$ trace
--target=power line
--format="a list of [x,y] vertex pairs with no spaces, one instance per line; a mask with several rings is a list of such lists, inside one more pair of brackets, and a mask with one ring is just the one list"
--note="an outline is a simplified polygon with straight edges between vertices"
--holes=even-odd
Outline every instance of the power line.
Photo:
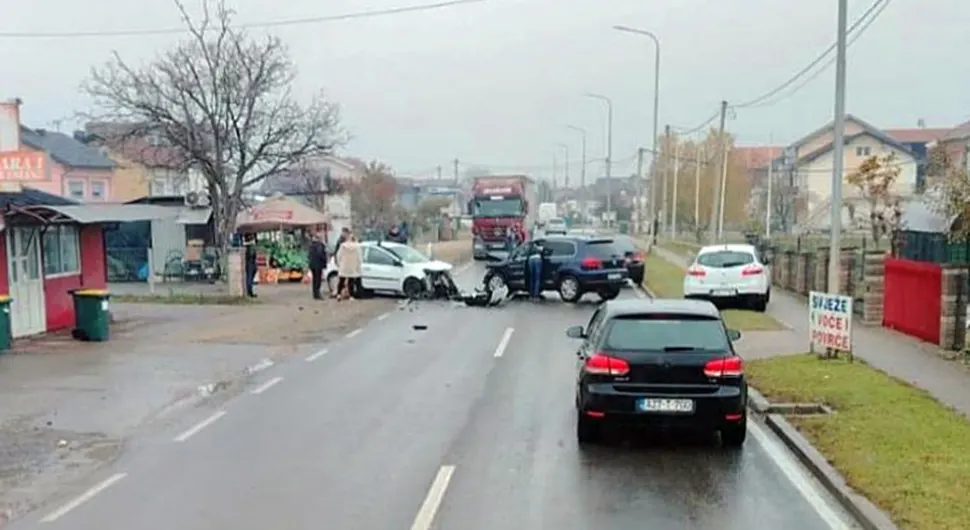
[[[783,83],[770,91],[758,97],[746,102],[732,106],[732,108],[745,108],[755,106],[766,100],[771,98],[787,88],[793,84],[823,61],[836,48],[837,44],[833,43],[815,59],[811,63],[795,74]],[[889,0],[875,0],[865,12],[857,19],[853,23],[846,32],[852,34],[860,25],[864,23],[875,10],[884,4],[888,4]]]
[[[268,28],[302,25],[368,18],[397,15],[414,12],[428,11],[487,1],[488,0],[449,0],[434,3],[404,6],[392,8],[378,9],[332,15],[298,18],[264,22],[240,24],[236,26],[243,29]],[[53,32],[0,32],[0,38],[75,38],[108,37],[143,36],[173,34],[179,34],[187,32],[187,28],[164,28],[133,30],[100,30]]]
[[[832,56],[825,64],[791,90],[777,98],[771,99],[749,107],[747,108],[762,108],[774,105],[782,101],[791,97],[820,76],[824,72],[835,62],[836,57]],[[859,31],[852,35],[847,44],[847,48],[851,46],[880,15],[889,5],[892,0],[886,0],[872,16],[860,27]]]

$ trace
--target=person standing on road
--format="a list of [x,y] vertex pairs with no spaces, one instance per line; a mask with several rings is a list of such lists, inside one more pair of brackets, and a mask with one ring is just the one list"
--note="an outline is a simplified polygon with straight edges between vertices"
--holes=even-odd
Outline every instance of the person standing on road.
[[355,299],[359,297],[361,289],[362,263],[361,249],[352,233],[348,233],[346,240],[341,244],[336,254],[336,261],[338,268],[339,279],[338,290],[338,299]]
[[308,258],[311,277],[313,299],[318,300],[322,299],[321,288],[323,280],[323,276],[327,263],[327,250],[324,241],[324,231],[320,230],[314,234],[313,238],[310,243],[308,254]]
[[538,301],[542,300],[542,280],[543,268],[542,264],[543,256],[543,249],[538,243],[531,246],[527,261],[527,272],[530,298],[534,301]]
[[244,235],[244,271],[246,296],[252,298],[257,297],[254,290],[255,278],[257,271],[257,257],[256,240],[255,235],[251,234]]

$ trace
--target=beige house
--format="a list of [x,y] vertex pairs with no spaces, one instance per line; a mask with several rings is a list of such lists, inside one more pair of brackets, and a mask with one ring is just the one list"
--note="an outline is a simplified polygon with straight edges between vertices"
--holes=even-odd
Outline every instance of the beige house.
[[[894,152],[900,172],[892,192],[901,198],[911,197],[916,191],[918,161],[907,146],[894,139],[882,131],[854,116],[846,115],[844,137],[845,142],[843,172],[843,226],[849,229],[865,229],[865,221],[868,217],[868,207],[857,189],[845,182],[844,178],[856,171],[864,161],[873,156],[881,157]],[[832,183],[832,175],[834,164],[834,123],[829,124],[807,135],[788,147],[792,176],[799,191],[799,208],[796,231],[808,231],[825,230],[830,226]]]

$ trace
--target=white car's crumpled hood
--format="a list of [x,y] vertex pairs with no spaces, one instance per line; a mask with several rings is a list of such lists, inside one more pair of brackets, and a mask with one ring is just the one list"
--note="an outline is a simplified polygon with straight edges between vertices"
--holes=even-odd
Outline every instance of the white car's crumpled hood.
[[437,260],[434,260],[420,264],[417,266],[423,270],[431,270],[440,272],[444,271],[448,271],[452,270],[453,266],[449,263]]

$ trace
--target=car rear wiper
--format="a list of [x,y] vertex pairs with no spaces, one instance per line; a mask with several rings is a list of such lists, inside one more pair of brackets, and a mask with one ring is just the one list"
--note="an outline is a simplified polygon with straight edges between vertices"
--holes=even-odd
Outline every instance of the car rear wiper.
[[663,349],[664,352],[691,351],[697,350],[701,348],[693,346],[665,346]]

